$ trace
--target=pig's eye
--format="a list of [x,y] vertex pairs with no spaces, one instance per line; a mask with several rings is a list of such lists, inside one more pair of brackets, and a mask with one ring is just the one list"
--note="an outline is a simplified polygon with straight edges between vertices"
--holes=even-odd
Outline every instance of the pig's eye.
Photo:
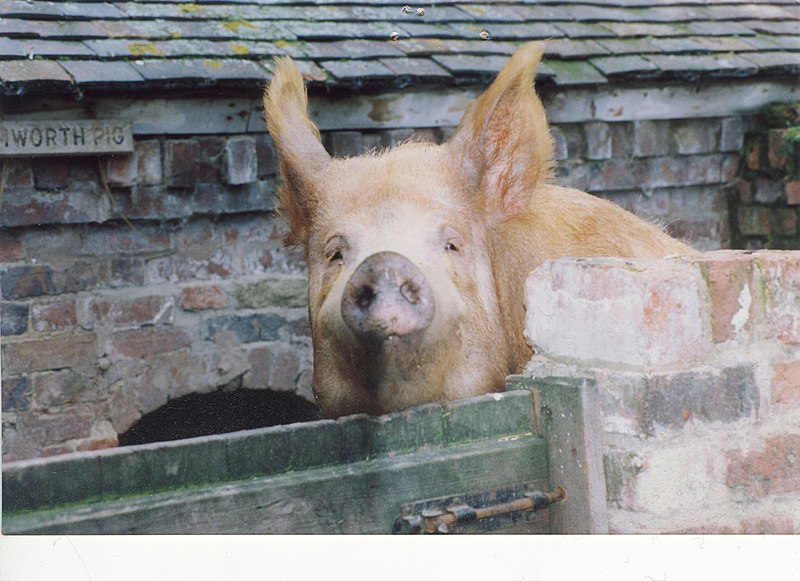
[[445,250],[449,252],[458,252],[460,249],[458,245],[453,242],[447,242],[445,246]]
[[344,255],[347,245],[346,241],[340,236],[336,236],[329,240],[325,247],[324,252],[326,258],[329,264],[341,263],[344,259]]

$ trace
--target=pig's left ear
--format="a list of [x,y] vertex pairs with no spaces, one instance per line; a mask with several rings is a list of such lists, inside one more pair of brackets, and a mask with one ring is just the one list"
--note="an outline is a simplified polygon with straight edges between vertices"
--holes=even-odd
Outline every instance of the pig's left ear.
[[520,48],[503,68],[489,88],[467,109],[454,136],[448,145],[456,174],[462,176],[467,190],[479,196],[489,219],[496,224],[527,210],[536,187],[552,177],[552,144],[542,104],[534,90],[535,74],[544,52],[543,43],[528,43]]

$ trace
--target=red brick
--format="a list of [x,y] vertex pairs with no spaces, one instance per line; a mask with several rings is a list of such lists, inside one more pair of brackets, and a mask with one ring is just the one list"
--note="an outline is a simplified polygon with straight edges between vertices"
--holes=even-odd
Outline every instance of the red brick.
[[88,437],[91,433],[91,429],[95,419],[95,415],[89,406],[69,406],[55,414],[30,412],[20,413],[17,422],[18,438],[22,438],[38,447],[52,446],[66,441]]
[[54,293],[56,289],[53,279],[53,271],[48,265],[38,265],[24,264],[0,269],[0,285],[3,299],[15,299],[35,297]]
[[169,296],[161,296],[151,295],[132,299],[101,297],[89,299],[90,303],[89,310],[93,323],[103,325],[109,325],[113,327],[121,327],[133,325],[154,325],[162,323],[170,323],[172,319],[173,298]]
[[5,184],[7,188],[31,188],[34,184],[32,163],[30,159],[7,159],[5,162],[7,167],[6,174],[6,180]]
[[797,227],[798,223],[797,212],[794,208],[773,208],[773,218],[774,226],[773,230],[775,234],[786,235],[791,236],[797,234]]
[[24,251],[17,237],[8,232],[0,231],[0,262],[10,262],[24,259]]
[[785,193],[787,200],[787,205],[800,205],[800,180],[795,180],[786,183],[784,187]]
[[93,333],[82,333],[71,335],[62,335],[55,337],[17,342],[4,342],[2,356],[4,374],[28,373],[53,369],[84,367],[90,367],[95,365],[97,356],[97,336]]
[[182,188],[192,187],[198,180],[198,161],[200,154],[200,148],[198,144],[195,140],[173,140],[166,143],[166,181],[168,186]]
[[138,164],[135,154],[115,154],[106,159],[106,177],[109,184],[115,186],[129,187],[137,184]]
[[66,299],[53,302],[45,303],[37,303],[32,306],[32,317],[33,327],[36,331],[45,332],[54,332],[70,330],[74,328],[77,323],[75,303],[75,299]]
[[65,188],[68,184],[70,165],[69,159],[63,158],[37,158],[33,160],[34,182],[36,189],[48,190],[61,189]]
[[796,404],[800,403],[800,360],[777,364],[774,367],[774,374],[772,382],[772,402],[780,404]]
[[205,285],[197,285],[185,287],[181,290],[180,306],[185,310],[193,311],[211,309],[218,309],[228,306],[227,295],[215,284],[209,284]]
[[746,147],[746,165],[748,169],[755,170],[761,170],[764,164],[764,142],[762,136],[754,136],[748,140]]
[[111,349],[114,354],[131,358],[145,358],[168,352],[175,351],[189,346],[190,342],[186,333],[181,329],[157,327],[129,330],[116,333],[111,337]]
[[[702,263],[700,267],[708,286],[711,300],[711,321],[713,342],[718,343],[732,339],[736,333],[733,320],[735,315],[743,308],[739,301],[745,285],[749,285],[750,293],[755,292],[752,283],[753,271],[753,263],[751,257],[747,255],[732,254],[728,255],[720,254],[711,259]],[[748,310],[744,325],[739,330],[748,329],[752,318],[753,306],[756,302],[751,293],[751,304]]]
[[737,450],[726,453],[728,464],[726,482],[728,487],[742,489],[746,496],[753,499],[800,492],[800,434],[785,434],[765,439],[761,449],[744,452]]
[[786,131],[785,129],[773,129],[768,132],[767,139],[767,158],[769,166],[774,169],[782,169],[786,167],[788,160],[784,146]]
[[163,229],[138,225],[135,229],[125,226],[104,227],[88,230],[83,237],[81,250],[84,254],[100,256],[124,254],[128,255],[150,253],[159,253],[171,249],[172,242],[171,235]]
[[41,407],[55,407],[83,401],[92,401],[100,395],[97,379],[89,375],[81,374],[71,370],[61,370],[59,371],[39,373],[35,374],[33,381],[33,391],[36,404]]
[[84,451],[91,451],[118,447],[119,443],[117,438],[101,438],[103,439],[90,440],[79,445],[77,450]]
[[46,224],[101,222],[108,218],[107,206],[104,202],[98,203],[98,198],[96,193],[90,189],[78,189],[58,192],[26,192],[19,190],[12,190],[3,195],[3,213],[0,219],[3,226],[40,226]]

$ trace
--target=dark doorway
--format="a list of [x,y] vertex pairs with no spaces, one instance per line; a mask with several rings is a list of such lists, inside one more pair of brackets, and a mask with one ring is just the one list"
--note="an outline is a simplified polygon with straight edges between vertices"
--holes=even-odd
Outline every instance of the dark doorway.
[[230,391],[220,391],[198,394],[190,394],[171,401],[160,408],[144,416],[127,431],[118,438],[120,446],[133,445],[181,439],[320,419],[318,407],[295,394],[262,390],[237,389]]

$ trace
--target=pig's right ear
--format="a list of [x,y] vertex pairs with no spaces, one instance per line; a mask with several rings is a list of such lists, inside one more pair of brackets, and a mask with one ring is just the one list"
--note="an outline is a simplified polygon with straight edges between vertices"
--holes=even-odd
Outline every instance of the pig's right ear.
[[521,46],[500,72],[494,82],[466,111],[453,138],[448,145],[453,171],[459,178],[491,223],[501,222],[525,211],[530,205],[532,196],[539,185],[552,178],[552,144],[543,107],[534,90],[535,74],[544,52],[544,44],[534,42]]
[[303,243],[307,240],[308,228],[317,200],[319,174],[332,160],[321,143],[318,129],[308,116],[308,97],[301,73],[289,57],[276,59],[273,77],[265,92],[263,101],[267,128],[272,137],[278,153],[281,184],[279,191],[281,210],[288,220],[291,232],[287,238],[288,243]]

